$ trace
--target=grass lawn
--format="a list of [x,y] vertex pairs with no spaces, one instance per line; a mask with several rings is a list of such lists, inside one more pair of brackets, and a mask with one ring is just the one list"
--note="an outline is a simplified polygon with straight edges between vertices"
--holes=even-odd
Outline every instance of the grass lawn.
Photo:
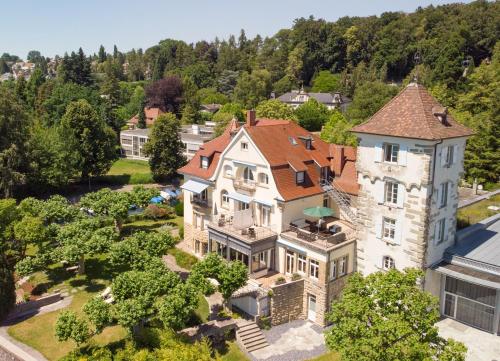
[[[121,270],[112,268],[103,256],[86,259],[86,275],[72,277],[60,264],[51,266],[48,271],[36,273],[32,279],[41,291],[51,291],[57,289],[66,290],[73,298],[72,302],[67,309],[72,310],[80,314],[82,313],[82,306],[91,298],[106,288],[112,278]],[[16,339],[38,350],[49,360],[58,360],[76,347],[72,341],[64,342],[58,342],[54,335],[56,321],[61,310],[29,318],[9,328],[8,333]],[[106,329],[92,340],[98,344],[103,345],[123,339],[126,335],[126,330],[119,326],[113,326]]]
[[493,205],[500,206],[500,195],[496,195],[488,199],[484,200],[466,207],[462,208],[458,210],[457,219],[457,228],[461,229],[478,222],[497,213],[497,212],[487,209],[487,207]]
[[236,342],[234,341],[228,342],[230,341],[226,342],[226,347],[222,350],[218,350],[217,353],[221,360],[226,361],[247,361],[249,360],[246,356],[239,348]]
[[325,354],[324,354],[313,359],[308,360],[310,361],[340,361],[340,356],[335,352],[329,352]]
[[172,219],[160,219],[156,220],[144,219],[128,222],[123,225],[122,232],[123,235],[128,235],[136,231],[140,231],[157,230],[161,227],[167,224],[172,226],[174,228],[179,228],[183,223],[183,217],[177,217]]
[[148,162],[146,161],[128,159],[120,158],[112,166],[107,175],[98,178],[97,181],[101,183],[112,184],[141,184],[154,183]]
[[167,252],[170,254],[175,258],[177,265],[185,269],[190,270],[198,261],[198,259],[194,256],[179,249],[174,247]]

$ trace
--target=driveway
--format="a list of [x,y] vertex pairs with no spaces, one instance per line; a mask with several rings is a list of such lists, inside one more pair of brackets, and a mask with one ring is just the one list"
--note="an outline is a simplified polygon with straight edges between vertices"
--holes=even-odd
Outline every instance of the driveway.
[[445,338],[452,338],[465,344],[468,349],[466,361],[500,361],[500,337],[471,327],[458,322],[452,319],[446,318],[437,323],[440,335]]
[[253,361],[299,361],[311,359],[326,352],[323,333],[324,329],[308,321],[299,320],[273,327],[270,330],[262,331],[269,344],[269,346],[250,353],[250,356]]

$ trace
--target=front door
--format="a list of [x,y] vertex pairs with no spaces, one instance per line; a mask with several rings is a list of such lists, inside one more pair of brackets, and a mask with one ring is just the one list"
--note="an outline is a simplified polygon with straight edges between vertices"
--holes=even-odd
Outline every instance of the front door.
[[309,295],[308,298],[308,319],[314,322],[316,322],[316,297],[313,295]]

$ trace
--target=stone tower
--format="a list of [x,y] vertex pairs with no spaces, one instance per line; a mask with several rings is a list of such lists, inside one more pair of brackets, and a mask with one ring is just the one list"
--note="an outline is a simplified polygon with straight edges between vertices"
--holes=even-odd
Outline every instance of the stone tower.
[[407,267],[426,269],[441,259],[445,249],[454,243],[458,201],[457,184],[463,172],[463,157],[467,137],[472,134],[471,130],[456,122],[442,105],[434,99],[422,85],[411,83],[366,122],[352,129],[359,138],[356,165],[360,189],[358,200],[358,217],[360,222],[357,248],[358,270],[366,274],[389,268],[403,269]]

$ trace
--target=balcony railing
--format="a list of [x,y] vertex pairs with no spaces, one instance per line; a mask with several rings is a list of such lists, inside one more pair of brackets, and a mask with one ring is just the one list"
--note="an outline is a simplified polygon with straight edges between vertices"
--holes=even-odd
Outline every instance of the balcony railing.
[[204,208],[209,208],[209,203],[207,199],[203,199],[198,197],[194,197],[191,199],[191,203],[196,206]]
[[292,225],[289,226],[289,231],[294,232],[297,236],[297,238],[304,240],[308,242],[315,242],[320,241],[333,244],[337,244],[342,242],[347,239],[345,232],[340,232],[335,234],[331,234],[320,232],[312,232],[306,229],[302,228]]
[[235,189],[239,189],[247,191],[254,191],[256,188],[256,183],[254,180],[242,179],[233,179],[233,185]]
[[210,225],[214,228],[220,231],[231,235],[237,238],[252,241],[265,239],[271,237],[277,236],[277,232],[274,230],[278,227],[272,225],[268,226],[257,226],[253,225],[242,227],[239,226],[234,223],[234,215],[222,215],[224,214],[214,217]]

